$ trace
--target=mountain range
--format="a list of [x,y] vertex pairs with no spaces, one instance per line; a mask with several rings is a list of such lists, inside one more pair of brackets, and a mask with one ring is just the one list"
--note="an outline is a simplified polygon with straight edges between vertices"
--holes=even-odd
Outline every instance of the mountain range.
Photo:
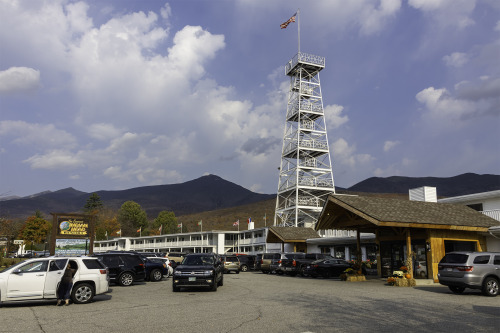
[[[229,214],[233,218],[248,218],[248,215],[238,214],[234,207],[246,207],[239,210],[270,216],[274,215],[273,202],[277,194],[258,194],[215,175],[208,175],[190,181],[178,184],[148,186],[116,191],[96,191],[105,206],[118,210],[124,202],[130,200],[139,203],[151,220],[162,210],[172,211],[178,216],[191,216],[199,219],[199,214],[205,212],[227,212],[224,214],[214,213],[210,216],[220,216]],[[376,177],[369,178],[346,189],[336,187],[337,193],[362,193],[397,194],[401,197],[408,194],[409,189],[424,186],[436,187],[438,196],[443,197],[456,196],[496,190],[500,190],[500,175],[480,175],[472,173],[468,173],[448,178],[428,177],[419,178],[395,176],[386,178]],[[13,219],[18,218],[24,218],[31,215],[38,210],[49,217],[51,213],[68,213],[81,211],[91,193],[79,191],[72,188],[68,188],[52,192],[48,191],[22,198],[3,199],[0,203],[0,217]]]

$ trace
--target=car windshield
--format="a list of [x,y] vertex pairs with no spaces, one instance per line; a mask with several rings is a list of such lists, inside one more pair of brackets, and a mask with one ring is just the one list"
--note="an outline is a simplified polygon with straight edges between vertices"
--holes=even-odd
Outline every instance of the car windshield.
[[8,270],[12,270],[10,269],[14,270],[15,269],[22,264],[26,262],[20,262],[18,263],[17,263],[9,267],[5,268],[1,270],[0,271],[0,272],[4,272]]
[[182,264],[185,265],[196,266],[209,265],[213,265],[214,261],[212,256],[188,256],[183,260]]

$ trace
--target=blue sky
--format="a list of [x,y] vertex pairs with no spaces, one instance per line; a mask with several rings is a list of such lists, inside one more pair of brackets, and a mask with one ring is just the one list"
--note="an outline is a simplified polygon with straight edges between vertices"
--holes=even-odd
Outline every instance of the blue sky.
[[289,81],[284,74],[283,65],[297,53],[298,23],[291,23],[285,30],[278,27],[300,8],[300,51],[326,57],[326,66],[320,75],[335,186],[348,187],[371,176],[451,177],[466,172],[498,174],[500,167],[500,2],[467,0],[299,1],[288,0],[199,1],[57,1],[0,1],[0,196],[25,195],[71,187],[86,192],[124,189],[141,186],[180,183],[211,173],[259,193],[276,193]]

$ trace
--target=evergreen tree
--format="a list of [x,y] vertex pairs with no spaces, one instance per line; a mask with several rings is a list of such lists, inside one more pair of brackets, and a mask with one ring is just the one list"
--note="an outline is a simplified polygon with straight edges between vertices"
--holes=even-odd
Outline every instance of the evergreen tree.
[[92,193],[89,198],[88,198],[84,207],[84,211],[88,213],[93,213],[99,210],[103,207],[103,204],[100,197],[97,193]]

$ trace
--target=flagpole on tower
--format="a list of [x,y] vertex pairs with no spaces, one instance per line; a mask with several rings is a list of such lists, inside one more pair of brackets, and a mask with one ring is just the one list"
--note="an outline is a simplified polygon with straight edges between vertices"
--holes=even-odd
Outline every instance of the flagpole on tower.
[[298,52],[300,55],[300,7],[297,11],[297,16],[298,32]]

